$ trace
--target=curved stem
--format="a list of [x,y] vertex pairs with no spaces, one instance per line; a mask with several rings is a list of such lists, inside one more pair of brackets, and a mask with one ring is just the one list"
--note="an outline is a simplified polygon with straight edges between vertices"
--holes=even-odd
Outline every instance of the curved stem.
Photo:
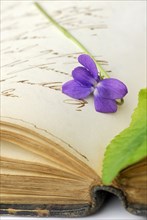
[[34,3],[38,9],[43,13],[41,14],[44,14],[53,25],[57,27],[57,29],[59,29],[65,36],[71,40],[79,47],[87,54],[91,56],[95,62],[99,71],[101,76],[107,78],[109,78],[109,76],[105,70],[103,68],[95,59],[91,53],[87,50],[83,44],[79,42],[80,41],[76,39],[68,30],[63,27],[50,16],[43,8],[39,3],[36,2]]
[[116,100],[117,105],[122,105],[124,103],[124,99],[120,99]]

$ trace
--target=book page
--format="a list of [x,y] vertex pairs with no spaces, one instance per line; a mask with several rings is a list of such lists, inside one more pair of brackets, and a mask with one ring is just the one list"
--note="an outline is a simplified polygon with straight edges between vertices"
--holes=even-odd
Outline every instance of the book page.
[[145,52],[145,2],[133,1],[52,1],[47,1],[40,2],[45,9],[62,25],[78,38],[103,66],[108,72],[111,77],[116,78],[124,82],[127,86],[129,91],[122,106],[118,108],[117,113],[111,114],[105,114],[96,112],[94,108],[93,97],[91,96],[84,100],[75,100],[65,95],[61,91],[62,84],[72,79],[71,75],[72,69],[79,65],[77,59],[79,54],[83,52],[52,25],[38,10],[31,1],[12,1],[2,1],[2,18],[1,55],[2,59],[1,64],[1,120],[19,125],[33,130],[46,137],[50,138],[54,137],[67,145],[62,144],[64,148],[76,155],[93,169],[101,176],[101,167],[105,149],[113,137],[129,125],[132,113],[137,104],[137,97],[139,90],[145,86],[145,65],[146,61]]

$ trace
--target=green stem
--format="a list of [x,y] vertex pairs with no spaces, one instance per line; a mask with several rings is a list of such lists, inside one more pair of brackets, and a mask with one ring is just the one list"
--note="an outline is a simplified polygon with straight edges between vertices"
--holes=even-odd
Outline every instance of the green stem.
[[59,29],[65,36],[71,40],[79,47],[87,54],[91,56],[95,62],[99,71],[101,76],[107,78],[109,78],[109,76],[105,70],[103,68],[95,59],[91,53],[86,49],[84,45],[79,42],[73,35],[72,36],[70,32],[69,34],[69,31],[63,27],[50,16],[43,8],[39,3],[36,2],[34,3],[38,9],[43,13],[41,14],[44,14],[53,25],[57,27],[57,29]]

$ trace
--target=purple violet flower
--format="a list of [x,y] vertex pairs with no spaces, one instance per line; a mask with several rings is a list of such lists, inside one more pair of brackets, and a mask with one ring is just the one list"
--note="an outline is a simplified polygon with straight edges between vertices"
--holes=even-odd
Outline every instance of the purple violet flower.
[[62,92],[67,95],[75,99],[84,99],[93,93],[94,97],[94,101],[95,109],[97,112],[108,113],[116,112],[117,110],[117,106],[116,99],[121,99],[126,95],[128,91],[126,85],[117,79],[111,78],[102,79],[99,75],[98,70],[95,63],[92,58],[88,55],[87,54],[83,54],[78,57],[79,64],[83,65],[75,68],[72,72],[73,80],[71,80],[62,85]]

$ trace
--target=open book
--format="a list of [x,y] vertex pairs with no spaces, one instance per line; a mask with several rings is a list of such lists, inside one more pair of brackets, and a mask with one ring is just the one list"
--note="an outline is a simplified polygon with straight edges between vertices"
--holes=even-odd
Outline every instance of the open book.
[[123,170],[110,186],[104,186],[101,179],[102,164],[106,147],[115,136],[129,125],[132,113],[137,104],[137,95],[140,89],[145,87],[145,2],[87,1],[63,1],[50,1],[41,3],[45,9],[83,43],[110,74],[114,78],[120,79],[127,85],[129,92],[125,98],[125,102],[115,114],[105,114],[96,112],[94,108],[93,99],[90,97],[84,100],[73,100],[61,92],[61,85],[71,79],[71,71],[77,64],[77,56],[83,52],[69,40],[62,35],[38,10],[32,2],[26,1],[2,1],[2,14],[1,65],[1,118],[0,122],[1,128],[1,171],[0,175],[1,191],[1,214],[49,216],[85,216],[93,213],[101,206],[108,192],[114,193],[120,197],[128,211],[137,214],[144,214],[146,206],[145,187],[145,177],[146,163],[145,159]]

